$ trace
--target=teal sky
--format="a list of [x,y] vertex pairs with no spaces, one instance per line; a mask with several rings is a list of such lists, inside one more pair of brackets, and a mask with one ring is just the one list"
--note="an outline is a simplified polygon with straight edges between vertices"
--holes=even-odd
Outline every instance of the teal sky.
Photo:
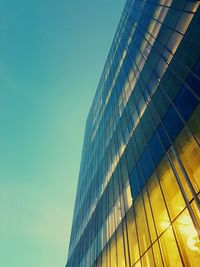
[[117,26],[125,0],[0,0],[0,7],[0,266],[7,267],[65,267],[72,217],[81,154],[85,121]]

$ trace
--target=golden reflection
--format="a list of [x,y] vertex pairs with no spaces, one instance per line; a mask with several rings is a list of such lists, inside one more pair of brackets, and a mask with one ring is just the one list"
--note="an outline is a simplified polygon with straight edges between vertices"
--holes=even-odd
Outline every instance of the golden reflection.
[[155,222],[158,233],[158,235],[160,234],[169,226],[170,222],[167,211],[165,203],[163,197],[162,193],[156,174],[154,173],[148,183],[148,188],[150,199],[151,204]]
[[193,200],[191,204],[191,207],[193,211],[196,221],[197,224],[200,230],[200,213],[196,202]]
[[180,180],[182,186],[186,194],[188,199],[190,200],[192,199],[192,195],[187,183],[184,176],[179,163],[178,162],[176,158],[173,150],[171,150],[169,151],[170,157],[171,158],[174,168],[174,169]]
[[199,147],[190,133],[184,128],[176,140],[174,146],[188,175],[193,186],[196,192],[198,192],[200,188],[200,163],[199,165],[200,159],[200,149]]
[[177,266],[175,267],[181,266],[179,267],[183,266],[179,253],[177,245],[175,240],[174,235],[172,228],[173,227],[169,227],[163,234],[160,238],[159,240],[160,240],[162,254],[165,266],[170,267],[172,267]]
[[170,225],[169,221],[162,221],[160,224],[162,229],[164,230],[170,226]]
[[114,208],[115,212],[115,215],[116,227],[117,229],[117,227],[120,223],[122,219],[121,207],[120,202],[120,198],[119,196],[115,202]]
[[130,266],[129,249],[128,242],[128,237],[127,228],[126,219],[124,219],[122,225],[123,229],[124,245],[124,250],[125,258],[126,266],[130,267],[128,266]]
[[128,213],[127,216],[127,223],[128,241],[129,245],[130,257],[131,265],[133,265],[139,258],[139,252],[138,243],[136,227],[135,220],[133,212],[133,209],[131,208]]
[[200,242],[197,231],[196,230],[194,226],[189,213],[186,209],[177,219],[174,223],[175,230],[180,249],[185,266],[197,267],[199,266],[200,258]]
[[141,267],[142,265],[141,266],[141,261],[140,260],[133,266],[136,267]]
[[173,172],[169,163],[169,162],[166,157],[161,161],[161,162],[157,168],[157,172],[159,177],[160,182],[169,212],[172,219],[172,220],[184,209],[186,205],[184,201],[179,187]]
[[106,254],[107,250],[105,247],[102,253],[102,261],[100,266],[105,267],[106,267],[106,259],[107,261],[106,257],[107,255]]
[[152,248],[150,248],[143,256],[141,259],[142,263],[142,266],[149,267],[155,266],[154,265],[154,260],[152,250]]
[[159,267],[162,267],[163,265],[161,254],[159,246],[158,241],[156,241],[153,246],[152,248],[153,248],[154,259],[155,261],[155,265]]
[[188,248],[189,247],[191,250],[198,251],[199,253],[200,249],[200,242],[198,237],[195,233],[194,235],[189,237],[187,241]]
[[125,267],[125,261],[124,248],[123,235],[122,226],[121,224],[117,230],[117,234],[116,232],[117,238],[117,256],[118,266],[123,267]]
[[149,200],[146,188],[144,188],[143,192],[144,204],[147,217],[148,225],[149,225],[149,229],[151,240],[151,242],[154,242],[155,241],[157,237],[154,223],[153,218],[153,217],[151,209]]
[[150,239],[148,226],[147,224],[145,212],[142,197],[140,196],[135,200],[134,207],[135,211],[136,223],[138,234],[140,249],[141,254],[143,253],[149,248],[150,244]]
[[111,238],[110,247],[110,253],[111,267],[116,267],[117,265],[116,250],[116,243],[115,236],[113,236],[112,240]]

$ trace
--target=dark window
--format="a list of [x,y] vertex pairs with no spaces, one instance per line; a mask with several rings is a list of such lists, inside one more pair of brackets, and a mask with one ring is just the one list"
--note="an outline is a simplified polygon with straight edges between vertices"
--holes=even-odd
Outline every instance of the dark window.
[[196,62],[194,69],[193,70],[200,78],[200,60],[198,60],[197,63]]
[[187,83],[198,96],[200,97],[200,80],[196,78],[196,77],[191,74],[189,74],[189,75],[186,82],[187,82]]
[[157,130],[161,140],[162,140],[162,142],[166,150],[168,150],[168,149],[170,146],[170,141],[164,128],[161,123]]
[[186,86],[183,86],[174,101],[177,108],[181,114],[184,118],[186,121],[190,116],[191,114],[198,104],[198,102],[196,98],[194,96],[189,90]]
[[128,171],[129,175],[130,174],[135,164],[134,160],[134,156],[132,147],[131,142],[129,142],[126,148],[126,152],[125,150],[126,156]]
[[143,173],[140,161],[138,161],[136,167],[138,176],[138,180],[140,185],[141,190],[145,184],[144,178],[143,177]]
[[145,181],[147,181],[149,177],[150,177],[154,170],[153,164],[148,150],[147,147],[141,157],[141,163],[143,171]]
[[158,136],[156,132],[151,139],[149,143],[149,147],[153,161],[155,166],[157,166],[160,161],[162,158],[164,154],[164,151]]
[[173,142],[180,131],[183,127],[183,123],[180,119],[180,118],[175,110],[173,106],[171,106],[165,116],[164,115],[163,123],[165,126],[168,133],[172,140]]
[[130,184],[132,196],[133,199],[136,199],[139,194],[141,190],[140,191],[140,187],[137,171],[135,167],[130,176]]

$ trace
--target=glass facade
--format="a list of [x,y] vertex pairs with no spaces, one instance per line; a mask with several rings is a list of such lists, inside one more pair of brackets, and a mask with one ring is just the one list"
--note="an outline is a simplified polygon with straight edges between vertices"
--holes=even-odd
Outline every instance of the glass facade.
[[87,120],[73,220],[67,263],[66,267],[83,267],[87,266],[104,267],[118,267],[187,266],[196,267],[200,266],[200,107],[200,2],[193,0],[127,0],[91,107]]

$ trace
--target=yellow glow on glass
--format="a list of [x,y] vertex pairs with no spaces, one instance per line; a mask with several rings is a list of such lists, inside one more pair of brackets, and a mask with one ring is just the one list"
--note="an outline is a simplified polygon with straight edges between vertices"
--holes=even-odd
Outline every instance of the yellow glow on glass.
[[197,232],[193,225],[191,221],[191,219],[188,215],[184,214],[185,215],[181,217],[179,221],[179,228],[182,234],[185,235],[185,236],[187,240],[187,246],[192,250],[200,252],[200,243]]

